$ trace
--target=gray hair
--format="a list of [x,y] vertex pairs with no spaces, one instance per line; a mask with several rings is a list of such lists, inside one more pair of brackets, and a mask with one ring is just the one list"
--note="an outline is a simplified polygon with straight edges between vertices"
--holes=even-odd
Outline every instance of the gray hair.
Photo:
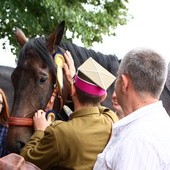
[[148,93],[154,97],[159,98],[164,86],[165,80],[166,82],[167,72],[167,64],[164,58],[160,55],[154,51],[150,49],[135,49],[128,52],[123,59],[120,65],[118,72],[118,77],[122,75],[122,74],[126,75],[126,74],[130,76],[131,77],[134,88],[138,93],[144,92]]

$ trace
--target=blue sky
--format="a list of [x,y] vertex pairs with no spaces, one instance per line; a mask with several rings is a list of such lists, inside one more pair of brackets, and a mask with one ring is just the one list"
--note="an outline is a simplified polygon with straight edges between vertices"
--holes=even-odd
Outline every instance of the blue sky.
[[[170,4],[169,0],[129,0],[129,14],[133,15],[134,19],[130,20],[126,26],[119,26],[116,30],[117,37],[104,37],[104,40],[102,44],[95,43],[92,48],[97,51],[99,51],[105,54],[117,54],[118,58],[122,58],[127,52],[133,48],[140,47],[148,47],[153,49],[157,51],[165,57],[168,62],[170,61],[170,50],[169,46],[170,42],[170,29],[169,18],[170,14],[169,5]],[[15,66],[15,58],[10,52],[9,47],[6,51],[2,50],[0,52],[0,65],[4,65]],[[78,45],[82,45],[80,41],[76,40],[73,42]]]

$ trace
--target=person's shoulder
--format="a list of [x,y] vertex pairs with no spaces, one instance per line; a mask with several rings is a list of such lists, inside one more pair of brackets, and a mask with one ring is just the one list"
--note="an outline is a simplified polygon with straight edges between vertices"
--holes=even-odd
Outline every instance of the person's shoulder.
[[100,113],[108,115],[112,120],[114,123],[118,121],[119,119],[116,113],[112,110],[108,108],[103,106],[99,106],[99,109]]
[[55,127],[64,123],[66,122],[61,120],[55,120],[57,121],[52,122],[51,126],[54,127]]
[[107,107],[103,106],[100,106],[98,107],[100,112],[103,113],[101,112],[105,112],[116,113],[114,111]]

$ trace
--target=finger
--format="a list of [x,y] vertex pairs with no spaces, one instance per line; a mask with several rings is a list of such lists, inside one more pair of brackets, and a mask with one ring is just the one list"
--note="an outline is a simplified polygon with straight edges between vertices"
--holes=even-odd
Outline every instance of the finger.
[[67,50],[64,54],[66,62],[67,63],[71,62],[70,61],[70,57],[68,52]]
[[36,118],[38,113],[36,111],[33,117],[34,118],[35,117]]
[[68,50],[67,52],[66,50],[65,55],[66,62],[68,65],[69,70],[71,67],[73,70],[74,66],[74,61],[72,57],[70,52]]
[[69,83],[72,85],[73,83],[72,77],[70,73],[70,69],[69,71],[68,66],[67,64],[64,64],[64,68],[65,74]]
[[74,63],[73,57],[72,56],[70,52],[68,51],[66,51],[66,53],[68,57],[70,62],[73,63]]
[[42,117],[45,113],[43,110],[39,110],[38,113],[38,117]]
[[66,61],[69,62],[73,62],[73,59],[70,52],[67,50],[64,54],[66,58]]
[[33,117],[34,120],[38,118],[38,112],[35,112],[34,116]]
[[64,69],[66,76],[69,76],[70,74],[68,66],[65,62],[64,65]]
[[64,70],[67,77],[67,79],[70,83],[71,85],[72,83],[72,79],[74,76],[76,71],[73,58],[72,57],[70,52],[68,51],[66,51],[64,55],[65,55],[66,63],[64,65]]
[[36,111],[39,113],[37,114],[42,114],[44,111],[40,109],[41,110]]

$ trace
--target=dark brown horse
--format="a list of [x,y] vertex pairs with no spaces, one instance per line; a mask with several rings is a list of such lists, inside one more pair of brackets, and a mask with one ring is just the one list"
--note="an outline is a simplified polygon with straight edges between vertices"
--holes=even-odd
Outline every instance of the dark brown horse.
[[[51,97],[55,85],[58,81],[56,76],[58,68],[54,62],[53,57],[54,53],[64,53],[63,49],[70,51],[73,57],[75,64],[76,68],[82,64],[88,57],[92,57],[103,66],[115,75],[117,71],[119,66],[119,62],[118,58],[114,55],[104,55],[100,53],[97,53],[92,50],[88,50],[86,49],[67,42],[61,42],[64,31],[65,22],[61,22],[61,23],[57,28],[55,32],[48,37],[42,37],[30,39],[29,42],[21,30],[17,30],[16,34],[18,42],[22,47],[21,52],[20,50],[17,66],[14,71],[12,75],[12,81],[14,88],[14,101],[11,116],[9,120],[9,129],[7,137],[7,141],[8,149],[12,152],[19,153],[21,149],[30,138],[33,132],[32,119],[35,112],[39,109],[45,109],[47,104]],[[62,119],[66,120],[66,118],[63,114],[61,109],[63,104],[67,104],[70,98],[69,92],[71,87],[63,75],[63,83],[64,85],[62,91],[60,90],[55,100],[54,109],[57,113],[58,119]],[[112,85],[108,90],[108,96],[103,105],[112,108],[111,99],[112,94],[114,87],[113,83]]]
[[[10,120],[10,125],[7,138],[7,143],[8,147],[11,152],[19,153],[22,148],[29,139],[33,132],[32,119],[35,112],[39,109],[45,109],[48,102],[54,89],[54,86],[57,82],[57,67],[53,59],[53,54],[58,53],[63,53],[63,50],[69,50],[73,57],[75,64],[77,69],[88,57],[92,57],[104,67],[112,73],[116,75],[119,65],[119,59],[114,55],[104,55],[100,53],[96,53],[95,51],[86,49],[86,48],[75,46],[77,45],[67,42],[61,42],[64,31],[64,21],[58,27],[56,31],[48,37],[43,37],[35,38],[28,40],[22,32],[18,30],[16,33],[18,41],[22,48],[19,54],[18,63],[12,75],[12,81],[14,88],[15,93],[14,96],[14,101],[11,116],[16,118]],[[56,98],[54,104],[54,109],[57,113],[57,119],[67,120],[67,118],[64,114],[61,108],[64,104],[69,104],[70,97],[69,92],[71,88],[63,75],[64,81],[64,85],[62,91]],[[164,106],[170,115],[169,101],[170,99],[169,90],[165,87],[163,92],[161,96]],[[102,104],[112,109],[111,97],[114,89],[114,84],[112,84],[108,90],[108,97]]]

